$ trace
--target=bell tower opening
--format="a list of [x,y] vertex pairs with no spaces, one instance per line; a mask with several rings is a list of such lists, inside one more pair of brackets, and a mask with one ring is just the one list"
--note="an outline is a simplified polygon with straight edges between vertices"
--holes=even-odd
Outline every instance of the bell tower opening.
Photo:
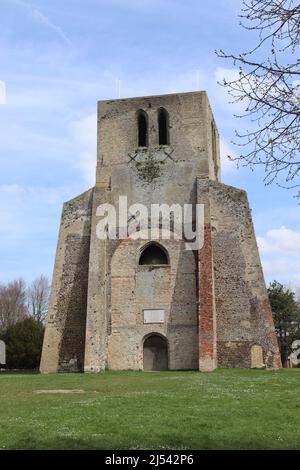
[[160,108],[158,113],[158,117],[159,137],[159,145],[169,145],[169,117],[168,113],[165,108]]
[[137,121],[138,119],[138,146],[141,147],[148,147],[148,117],[144,110],[140,110],[139,109]]

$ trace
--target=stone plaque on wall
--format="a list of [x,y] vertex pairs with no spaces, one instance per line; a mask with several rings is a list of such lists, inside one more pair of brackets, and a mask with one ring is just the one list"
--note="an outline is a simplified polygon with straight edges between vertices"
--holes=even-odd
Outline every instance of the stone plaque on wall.
[[262,368],[264,367],[263,358],[263,350],[261,346],[257,345],[253,345],[251,349],[251,368]]
[[164,323],[164,321],[165,311],[162,309],[144,309],[144,324],[159,323]]

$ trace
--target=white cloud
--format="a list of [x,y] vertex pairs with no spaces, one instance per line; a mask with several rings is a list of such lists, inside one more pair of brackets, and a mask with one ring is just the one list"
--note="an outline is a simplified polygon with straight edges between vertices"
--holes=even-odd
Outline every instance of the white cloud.
[[291,199],[290,205],[286,205],[281,206],[277,204],[273,206],[268,210],[261,211],[254,214],[254,219],[256,229],[258,233],[263,233],[270,229],[270,227],[273,227],[277,225],[279,220],[287,226],[297,227],[299,220],[299,211]]
[[300,275],[300,232],[295,231],[282,226],[281,228],[268,230],[264,236],[257,237],[257,240],[265,274],[269,281],[275,279],[285,284],[291,283],[295,286],[299,285]]
[[222,173],[228,174],[237,170],[236,166],[236,162],[229,159],[228,156],[235,157],[236,157],[236,155],[234,151],[230,145],[222,138],[220,138],[220,147],[221,167]]
[[8,108],[21,110],[22,108],[27,109],[43,109],[52,110],[56,110],[62,107],[67,101],[69,97],[70,92],[68,87],[68,92],[67,97],[65,92],[61,89],[49,90],[49,87],[44,87],[37,86],[30,88],[23,86],[17,91],[11,91],[9,95]]
[[275,260],[271,260],[269,261],[264,261],[263,263],[263,267],[265,275],[273,277],[276,276],[284,274],[288,274],[290,267],[289,263],[286,261]]
[[168,78],[164,86],[167,93],[174,93],[190,91],[197,91],[205,89],[205,85],[208,81],[208,77],[199,65],[199,68],[175,75],[172,79]]
[[262,254],[277,254],[292,255],[300,258],[300,232],[296,232],[283,226],[279,229],[272,229],[267,232],[265,237],[258,237],[258,243]]
[[0,80],[0,105],[5,105],[6,103],[6,85],[4,81]]
[[55,24],[45,15],[34,5],[30,3],[26,2],[22,0],[12,0],[15,4],[25,8],[30,12],[31,16],[35,19],[41,24],[45,26],[49,29],[50,29],[65,42],[68,46],[72,45],[71,41],[62,29],[61,27]]
[[228,82],[236,80],[239,78],[239,73],[238,69],[232,68],[217,67],[214,74],[215,78],[218,82],[222,83],[224,79]]
[[[233,114],[239,115],[245,113],[246,101],[235,101],[236,94],[232,97],[228,92],[228,88],[221,85],[225,79],[227,83],[239,79],[239,73],[238,69],[233,68],[229,68],[217,67],[214,73],[214,78],[216,82],[218,82],[217,86],[213,92],[218,105],[226,109],[233,117]],[[237,127],[238,121],[235,120],[235,127]],[[249,126],[249,121],[247,121],[247,126]]]
[[86,182],[90,185],[95,185],[96,158],[97,126],[97,115],[94,113],[72,122],[69,127],[71,136],[74,141],[77,148],[78,148],[79,160],[76,166],[81,172]]
[[23,192],[23,187],[17,184],[5,184],[0,186],[0,194],[1,192],[9,194],[15,194]]
[[206,85],[209,81],[211,77],[199,66],[182,72],[178,72],[178,69],[170,68],[162,68],[153,79],[153,74],[147,74],[142,76],[136,75],[130,75],[124,76],[111,73],[106,78],[112,86],[113,96],[118,97],[118,86],[117,79],[121,80],[121,98],[126,98],[140,96],[160,95],[174,93],[197,91],[206,89]]
[[22,276],[27,280],[31,280],[42,272],[50,276],[52,269],[61,211],[63,202],[70,199],[79,193],[78,187],[59,186],[54,187],[13,184],[0,185],[0,257],[1,261],[0,272],[0,283]]
[[227,89],[222,86],[224,79],[228,82],[238,79],[238,69],[229,68],[217,67],[214,72],[214,79],[217,84],[217,87],[215,91],[215,96],[219,103],[222,103],[223,108],[225,106],[229,108],[233,112],[240,108],[237,104],[228,103],[233,100],[228,93]]
[[6,199],[6,203],[8,202],[13,206],[14,204],[16,208],[22,204],[26,203],[26,200],[31,202],[38,201],[39,204],[43,204],[43,203],[51,205],[61,204],[67,198],[73,197],[72,192],[72,188],[67,186],[63,187],[32,186],[24,186],[17,184],[4,184],[0,186],[0,194],[2,202],[4,197],[11,198],[10,200]]

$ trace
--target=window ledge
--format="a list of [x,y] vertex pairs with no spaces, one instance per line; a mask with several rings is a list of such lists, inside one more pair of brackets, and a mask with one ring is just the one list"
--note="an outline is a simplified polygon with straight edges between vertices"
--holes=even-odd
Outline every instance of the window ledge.
[[150,264],[148,265],[144,264],[142,265],[138,265],[138,268],[143,269],[147,269],[149,270],[163,268],[169,268],[171,267],[170,264]]

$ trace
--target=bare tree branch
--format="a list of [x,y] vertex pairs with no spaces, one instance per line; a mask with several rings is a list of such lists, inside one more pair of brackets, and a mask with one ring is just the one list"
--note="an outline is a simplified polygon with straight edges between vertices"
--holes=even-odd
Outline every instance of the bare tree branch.
[[25,318],[27,314],[26,301],[26,287],[25,283],[23,279],[19,279],[12,282],[6,285],[0,285],[0,329],[3,330],[17,322]]
[[241,16],[241,22],[242,28],[258,33],[258,43],[251,50],[238,53],[226,53],[222,50],[216,51],[219,57],[232,61],[233,65],[237,67],[237,77],[230,80],[224,79],[221,85],[226,88],[232,98],[231,103],[239,103],[244,108],[244,112],[236,115],[237,118],[250,117],[249,129],[242,133],[235,131],[238,141],[233,143],[246,150],[236,159],[241,164],[253,168],[257,165],[264,165],[266,174],[264,180],[267,185],[273,182],[278,176],[282,176],[285,182],[285,186],[299,187],[300,163],[300,62],[299,55],[300,33],[300,3],[296,0],[244,0]]
[[48,309],[49,295],[50,291],[49,282],[47,276],[41,275],[33,281],[28,290],[28,304],[29,312],[38,322],[44,323],[47,315]]

